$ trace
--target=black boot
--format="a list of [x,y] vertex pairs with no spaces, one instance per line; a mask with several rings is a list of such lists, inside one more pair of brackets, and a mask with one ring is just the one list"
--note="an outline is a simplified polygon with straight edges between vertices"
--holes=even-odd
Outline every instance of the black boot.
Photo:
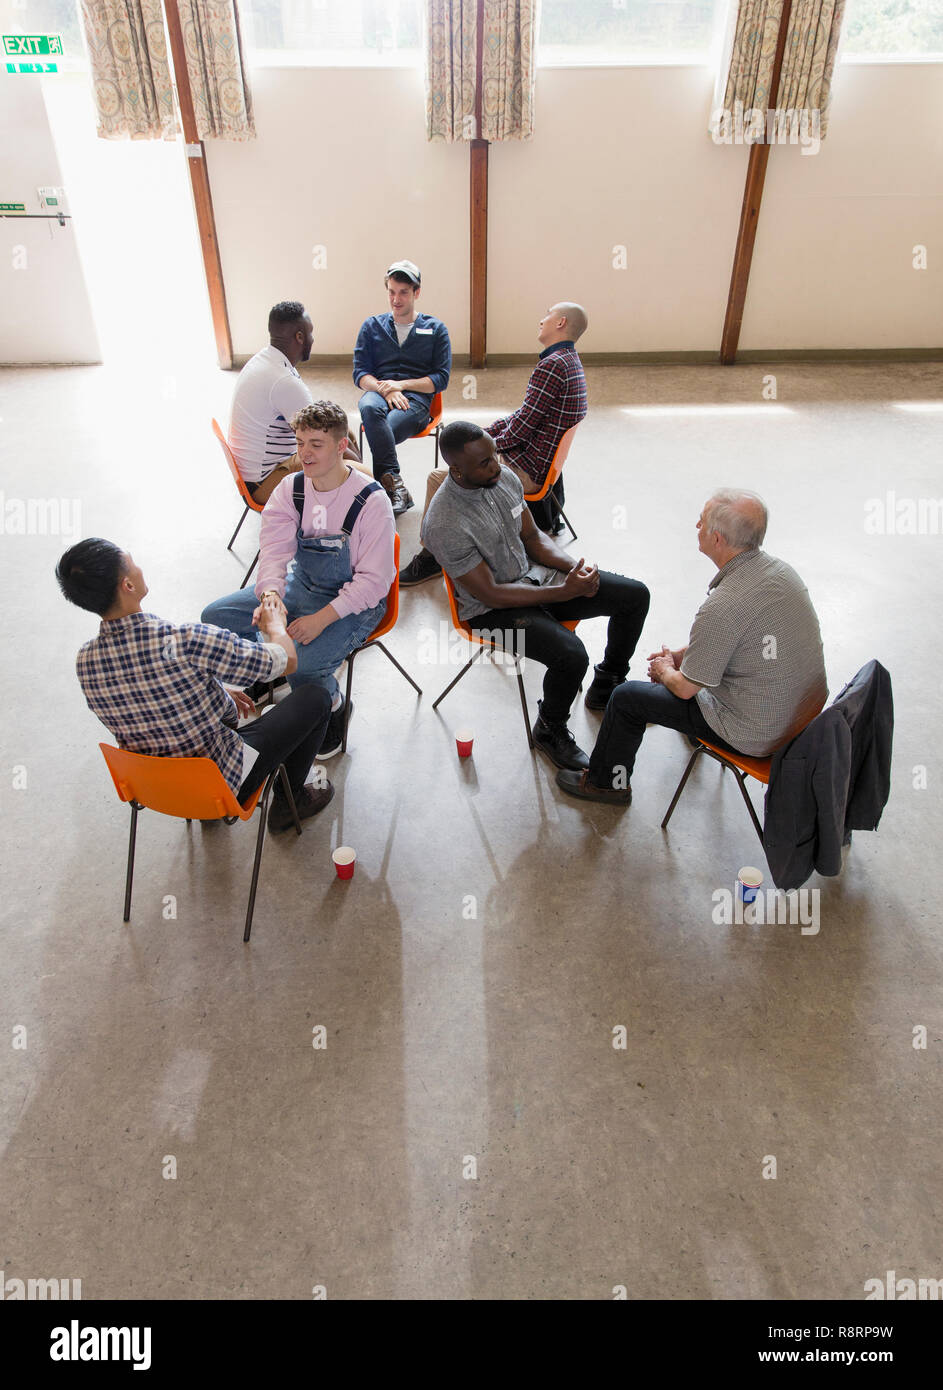
[[588,709],[601,711],[606,709],[612,691],[626,679],[626,673],[621,674],[609,671],[604,663],[594,666],[595,676],[585,696],[584,703]]
[[[589,756],[577,745],[565,722],[551,723],[546,721],[540,713],[532,731],[535,745],[549,757],[557,768],[577,771],[589,768]],[[538,702],[539,711],[543,702]]]

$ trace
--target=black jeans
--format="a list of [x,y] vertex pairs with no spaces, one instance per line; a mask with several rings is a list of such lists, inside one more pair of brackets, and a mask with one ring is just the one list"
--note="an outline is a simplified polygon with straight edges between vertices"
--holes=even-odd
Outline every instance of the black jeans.
[[[240,735],[259,755],[240,787],[237,799],[243,804],[280,763],[284,763],[293,795],[297,797],[301,792],[315,756],[323,742],[331,710],[331,698],[324,686],[312,683],[299,686],[263,716],[238,730]],[[276,794],[281,796],[281,789],[276,782]]]
[[[617,676],[624,676],[640,636],[649,607],[650,595],[647,586],[636,580],[600,570],[598,591],[594,596],[545,605],[491,610],[468,621],[473,630],[494,633],[498,646],[548,667],[543,686],[542,718],[552,723],[565,723],[589,662],[585,647],[577,635],[562,626],[563,621],[609,616],[604,665]],[[543,590],[535,585],[535,600]]]
[[618,686],[610,697],[600,731],[590,758],[589,780],[594,786],[610,788],[618,784],[620,789],[627,787],[647,724],[655,724],[679,730],[695,738],[702,738],[723,749],[737,752],[710,727],[701,712],[696,697],[684,701],[661,685],[651,682],[631,681]]

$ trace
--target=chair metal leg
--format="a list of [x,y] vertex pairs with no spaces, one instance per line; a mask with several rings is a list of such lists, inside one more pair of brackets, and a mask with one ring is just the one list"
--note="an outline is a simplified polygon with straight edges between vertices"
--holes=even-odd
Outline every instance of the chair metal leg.
[[258,805],[260,814],[256,848],[249,895],[243,941],[247,943],[250,937],[260,865],[266,827],[269,797],[274,780],[277,773],[277,769],[268,778]]
[[408,673],[379,639],[369,644],[382,650],[395,667],[412,686],[421,697],[422,690]]
[[256,555],[245,575],[239,589],[245,588],[253,571],[260,557],[260,551],[257,551]]
[[131,810],[131,817],[124,906],[123,922],[128,922],[130,918],[130,912],[136,840],[137,815],[142,806],[132,800],[130,804]]
[[296,831],[296,835],[300,836],[302,832],[302,827],[298,815],[295,800],[291,788],[286,769],[284,764],[280,764],[277,770],[280,780],[282,789],[291,810]]
[[515,654],[514,659],[519,691],[529,748],[533,750],[535,746],[532,734],[522,674],[520,667],[520,658]]
[[699,745],[692,753],[686,768],[661,824],[661,829],[666,829],[669,821],[680,798],[689,777],[697,761],[705,749]]
[[250,509],[247,503],[244,508],[244,511],[228,544],[227,549],[231,551],[245,518],[248,514]]
[[358,648],[347,655],[347,672],[345,697],[343,735],[341,749],[342,754],[346,752],[351,709],[350,703],[354,662],[355,657],[362,648]]
[[571,533],[571,536],[574,541],[577,539],[577,534],[574,529],[558,500],[551,490],[548,490],[547,497]]
[[761,846],[765,848],[763,836],[763,829],[758,818],[750,796],[745,784],[746,774],[741,773],[739,769],[731,768],[734,773],[760,841]]
[[467,672],[484,649],[483,647],[476,650],[466,664],[458,674],[441,693],[433,703],[432,708],[435,709]]
[[439,430],[442,426],[438,426],[434,432],[434,441],[435,445],[434,460],[434,467],[438,469],[439,463]]

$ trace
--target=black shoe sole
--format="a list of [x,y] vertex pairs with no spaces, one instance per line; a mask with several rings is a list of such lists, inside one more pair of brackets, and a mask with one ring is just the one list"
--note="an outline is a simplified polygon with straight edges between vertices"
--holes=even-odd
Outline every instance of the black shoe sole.
[[[330,784],[327,788],[322,789],[329,793],[323,803],[312,809],[308,810],[304,813],[299,809],[299,819],[302,823],[318,814],[325,809],[333,799],[335,792],[334,784]],[[287,819],[283,822],[272,823],[271,815],[274,807],[269,808],[268,830],[272,833],[280,833],[286,830],[294,828],[294,819],[286,805],[285,812]]]

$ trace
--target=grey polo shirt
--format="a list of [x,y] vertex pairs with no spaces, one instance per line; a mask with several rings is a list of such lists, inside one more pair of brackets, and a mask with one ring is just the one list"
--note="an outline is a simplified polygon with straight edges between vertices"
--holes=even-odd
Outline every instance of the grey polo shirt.
[[739,553],[717,572],[694,621],[680,673],[705,687],[695,695],[705,720],[723,739],[745,754],[764,757],[821,711],[828,693],[819,623],[807,589],[792,567],[758,549]]
[[519,582],[528,579],[539,585],[563,582],[565,575],[535,562],[528,556],[520,536],[525,493],[520,480],[506,467],[502,466],[500,476],[494,486],[475,489],[461,488],[449,475],[433,497],[422,525],[422,541],[455,584],[459,617],[468,622],[489,610],[460,585],[459,578],[484,561],[498,584]]

